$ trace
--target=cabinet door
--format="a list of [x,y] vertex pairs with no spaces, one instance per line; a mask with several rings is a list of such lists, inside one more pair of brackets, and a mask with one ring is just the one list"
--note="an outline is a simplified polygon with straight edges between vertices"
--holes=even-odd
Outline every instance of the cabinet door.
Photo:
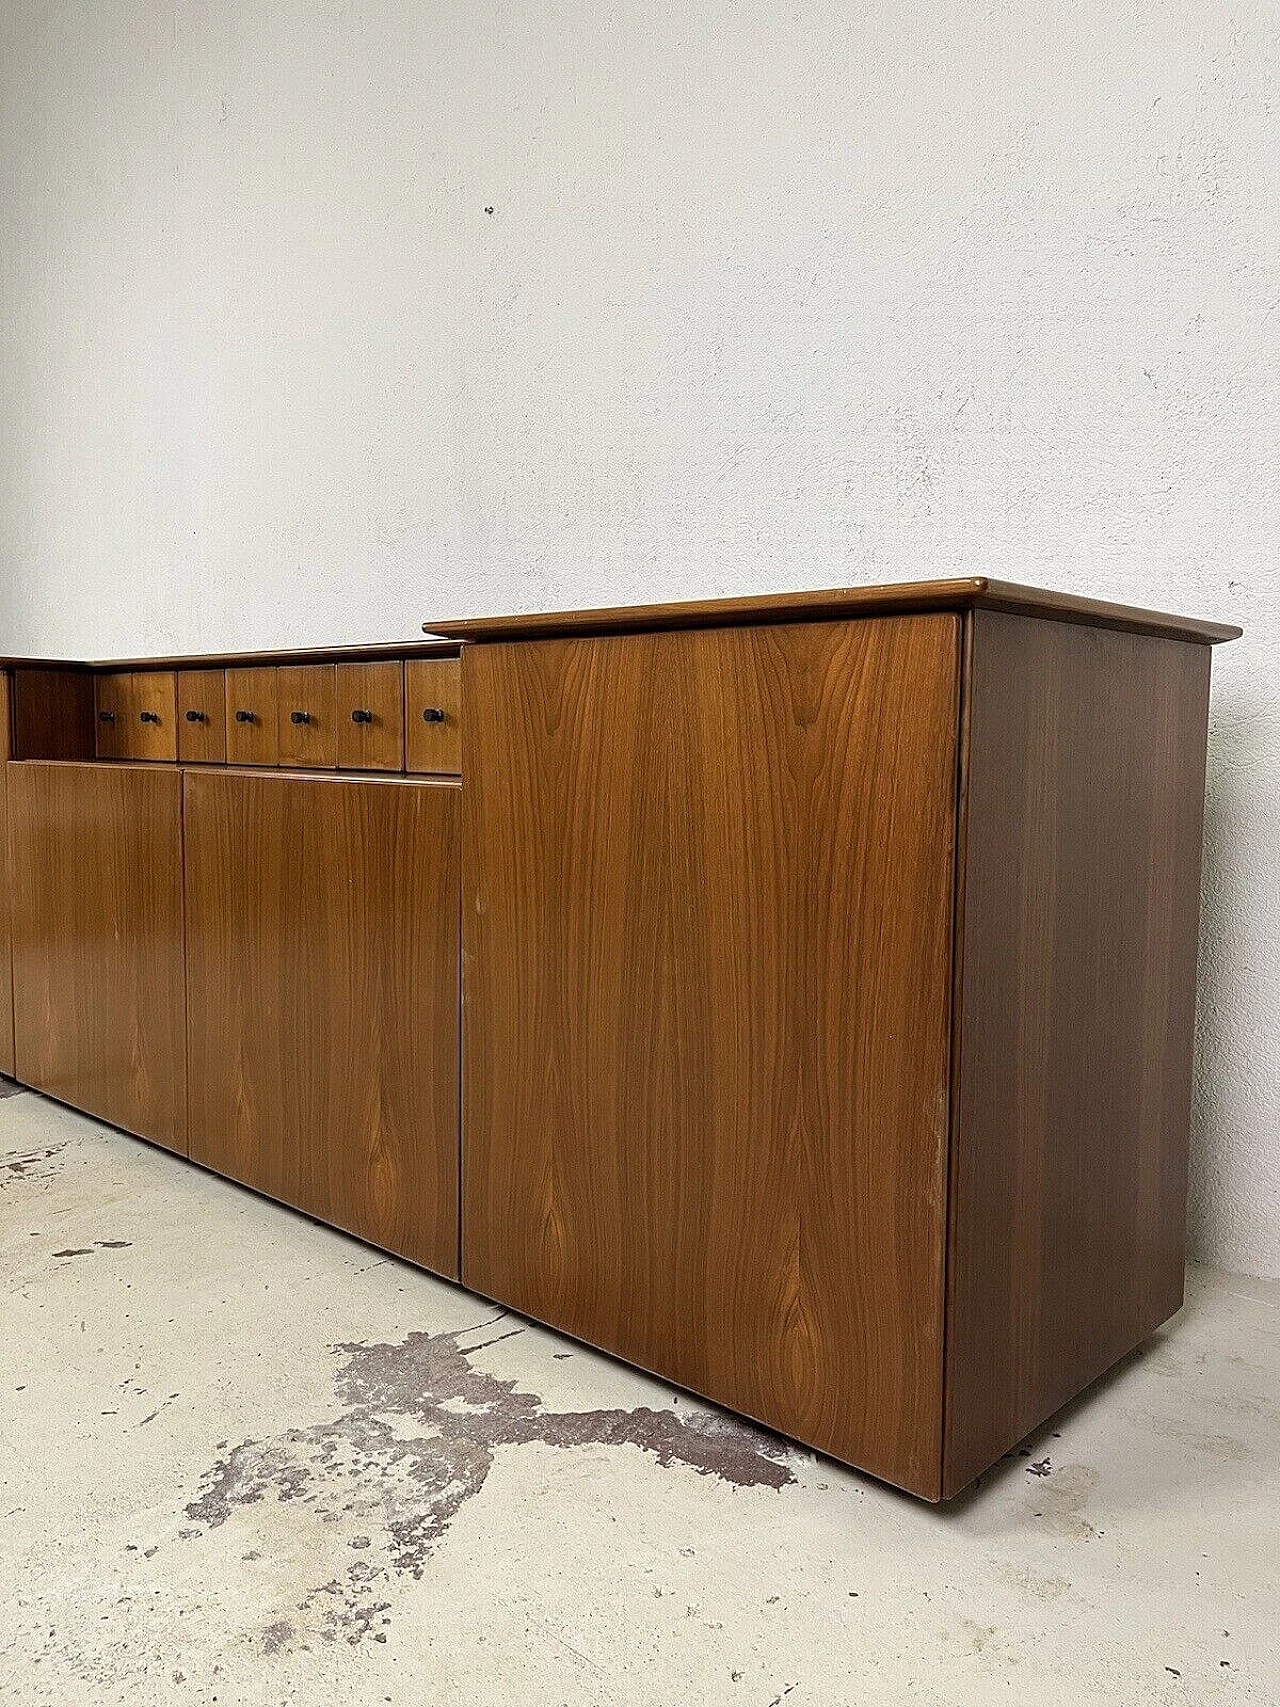
[[8,766],[16,1069],[21,1081],[166,1147],[185,1152],[185,1060],[180,775],[176,770],[144,765],[47,764],[32,761]]
[[460,664],[457,659],[412,659],[405,663],[406,768],[412,772],[458,773],[461,769],[461,736],[460,732],[461,686]]
[[225,676],[226,713],[226,759],[229,764],[274,766],[278,761],[278,689],[276,668],[268,666],[250,666],[227,669]]
[[278,705],[278,762],[283,766],[333,770],[337,768],[337,732],[334,714],[334,665],[281,666],[277,671]]
[[97,712],[97,755],[101,758],[174,762],[177,757],[176,707],[176,677],[173,671],[139,671],[106,673],[96,678]]
[[939,1485],[959,620],[947,614],[904,618],[468,646],[462,654],[469,722],[465,791],[463,1209],[463,1283],[874,1473],[936,1499]]
[[398,661],[344,663],[335,667],[335,706],[337,726],[337,760],[339,768],[349,770],[400,771],[404,769],[403,665]]
[[[0,895],[0,1072],[11,1077],[14,1073],[13,1027],[10,930],[11,885],[5,880]],[[11,678],[6,672],[0,672],[0,867],[4,863],[7,840],[7,785],[8,759],[11,749]]]
[[459,792],[456,785],[191,771],[185,780],[191,1155],[207,1166],[451,1277],[457,1275]]
[[177,675],[178,757],[182,763],[226,763],[226,687],[225,672],[216,669],[180,670]]

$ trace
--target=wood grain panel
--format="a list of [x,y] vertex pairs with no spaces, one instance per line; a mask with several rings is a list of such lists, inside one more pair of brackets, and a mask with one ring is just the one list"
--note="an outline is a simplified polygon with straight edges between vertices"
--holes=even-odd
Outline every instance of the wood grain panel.
[[226,679],[222,669],[180,670],[177,675],[178,755],[182,763],[225,763],[227,747],[226,730]]
[[276,765],[279,757],[278,702],[277,671],[264,665],[228,669],[225,674],[227,711],[227,762],[236,765]]
[[826,620],[912,614],[943,610],[961,613],[981,607],[1150,635],[1190,639],[1211,644],[1239,637],[1240,627],[980,577],[958,577],[922,582],[908,582],[622,607],[511,614],[444,621],[423,626],[441,635],[468,641],[546,638]]
[[173,671],[121,672],[96,677],[97,757],[137,761],[176,762],[177,752],[176,675]]
[[168,1148],[185,1151],[185,1057],[180,773],[174,767],[28,762],[9,766],[9,854],[13,901],[13,958],[16,1070],[21,1081]]
[[94,678],[87,670],[16,667],[12,679],[12,756],[19,759],[88,760],[95,756],[96,727]]
[[[4,881],[0,895],[0,1073],[12,1077],[15,1069],[14,1056],[10,914],[12,897],[5,853],[4,858]],[[11,678],[9,672],[0,672],[0,850],[7,849],[7,825],[8,821],[7,788],[8,756],[11,749]]]
[[467,706],[463,1280],[470,1286],[920,1494],[939,1497],[942,1345],[959,618],[940,616],[470,647],[463,654]]
[[958,1123],[951,1224],[944,1490],[953,1494],[1179,1308],[1181,1301],[1210,652],[1201,646],[979,611],[972,620]]
[[404,769],[404,687],[403,664],[397,660],[384,662],[341,664],[335,667],[334,700],[338,742],[337,757],[338,767],[345,770],[400,771]]
[[461,673],[459,660],[415,660],[405,662],[406,767],[413,772],[455,774],[461,772]]
[[282,666],[277,672],[278,696],[278,762],[283,766],[332,770],[337,768],[338,739],[334,709],[334,665]]
[[191,1155],[206,1165],[443,1274],[456,1276],[458,1263],[458,922],[459,794],[456,785],[189,771],[186,780]]

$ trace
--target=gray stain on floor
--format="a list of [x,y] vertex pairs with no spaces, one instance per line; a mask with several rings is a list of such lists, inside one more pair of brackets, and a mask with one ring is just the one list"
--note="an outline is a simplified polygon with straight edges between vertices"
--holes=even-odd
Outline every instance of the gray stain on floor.
[[[409,1334],[402,1344],[342,1344],[333,1349],[346,1357],[334,1380],[342,1412],[334,1419],[284,1431],[268,1440],[245,1440],[210,1467],[185,1515],[202,1529],[179,1532],[185,1537],[224,1525],[236,1510],[267,1499],[301,1503],[323,1521],[367,1528],[348,1542],[355,1556],[339,1574],[315,1586],[297,1605],[297,1611],[318,1616],[320,1635],[327,1641],[387,1640],[382,1627],[391,1621],[384,1591],[399,1574],[421,1577],[427,1559],[462,1506],[484,1486],[499,1447],[535,1443],[567,1448],[595,1445],[631,1445],[652,1453],[663,1466],[678,1463],[736,1486],[781,1487],[794,1481],[784,1442],[724,1413],[698,1409],[684,1416],[646,1406],[573,1412],[544,1412],[539,1396],[471,1365],[470,1356],[483,1347],[458,1344],[479,1329]],[[295,1639],[293,1626],[282,1616],[261,1633],[264,1651],[275,1652]]]
[[[1278,1706],[1280,1675],[1274,1638],[1280,1497],[1280,1284],[1192,1270],[1187,1309],[1166,1334],[951,1507],[929,1508],[827,1462],[702,1416],[669,1388],[511,1317],[462,1333],[497,1309],[33,1095],[0,1100],[0,1525],[2,1707],[350,1707],[561,1707],[768,1707],[843,1707],[912,1700],[981,1707],[1016,1696],[1020,1707]],[[49,1260],[52,1249],[89,1248],[96,1239],[133,1240],[131,1249]],[[439,1534],[415,1549],[414,1520]],[[620,1442],[565,1450],[575,1438]]]
[[96,1250],[116,1250],[129,1248],[132,1242],[124,1240],[95,1240],[93,1244],[89,1246],[65,1248],[51,1253],[56,1258],[69,1258],[83,1255],[94,1254]]
[[65,1142],[8,1156],[0,1160],[0,1189],[30,1180],[40,1180],[56,1177],[61,1170],[61,1163],[56,1160],[66,1148]]

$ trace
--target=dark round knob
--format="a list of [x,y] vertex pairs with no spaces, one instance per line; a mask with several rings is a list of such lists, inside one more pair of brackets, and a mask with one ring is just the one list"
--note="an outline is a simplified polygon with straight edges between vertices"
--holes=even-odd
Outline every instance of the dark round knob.
[[235,722],[244,724],[251,723],[255,720],[255,715],[252,711],[246,710],[237,710],[235,713]]
[[116,715],[114,711],[106,710],[101,710],[98,715],[101,722],[106,723],[114,723]]
[[307,711],[296,710],[290,713],[290,719],[292,723],[296,725],[307,724],[310,722],[310,715]]
[[366,709],[354,709],[351,714],[351,720],[357,724],[371,724],[374,720],[373,713]]
[[152,724],[159,725],[161,720],[159,715],[151,711],[144,710],[139,713],[140,721],[145,724]]
[[422,713],[423,722],[436,723],[445,721],[446,715],[443,709],[436,707],[425,707]]
[[206,721],[206,716],[202,711],[193,709],[188,709],[185,714],[186,720],[190,723],[201,723]]

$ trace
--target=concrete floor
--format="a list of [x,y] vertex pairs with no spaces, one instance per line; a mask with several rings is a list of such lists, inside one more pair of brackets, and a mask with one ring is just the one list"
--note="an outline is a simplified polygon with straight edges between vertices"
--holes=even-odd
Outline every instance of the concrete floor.
[[560,1707],[706,1703],[745,1707],[1018,1703],[1022,1707],[1280,1702],[1280,1286],[1193,1270],[1187,1308],[1170,1328],[952,1506],[934,1510],[702,1407],[666,1387],[153,1149],[25,1092],[0,1099],[0,1607],[0,1697],[7,1707],[170,1703]]

